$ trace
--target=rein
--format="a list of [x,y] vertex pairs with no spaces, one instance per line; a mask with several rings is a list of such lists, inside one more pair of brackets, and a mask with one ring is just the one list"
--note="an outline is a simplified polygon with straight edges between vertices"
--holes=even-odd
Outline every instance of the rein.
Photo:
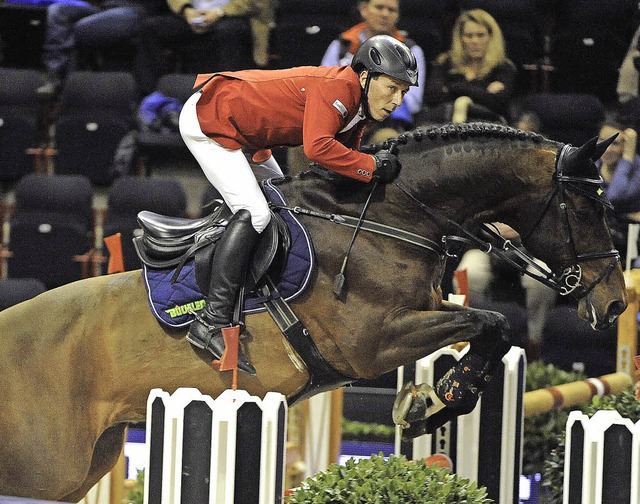
[[376,234],[393,238],[400,241],[431,251],[441,257],[445,255],[445,251],[439,243],[419,235],[407,231],[402,229],[365,219],[356,218],[351,216],[340,214],[331,214],[323,213],[297,206],[276,205],[273,203],[272,208],[289,211],[295,214],[314,217],[329,221],[340,225],[355,228],[359,225],[359,229]]
[[[499,249],[472,233],[456,222],[438,213],[416,198],[408,187],[398,180],[393,183],[435,221],[454,228],[464,236],[446,235],[442,237],[442,242],[458,241],[477,246],[481,250],[501,258],[517,270],[521,274],[529,276],[558,292],[562,296],[573,294],[579,298],[586,296],[602,281],[609,276],[619,258],[619,252],[614,249],[607,251],[580,254],[576,251],[565,198],[566,185],[583,195],[595,200],[608,207],[612,207],[606,198],[593,195],[581,187],[586,184],[599,186],[603,181],[601,177],[597,179],[562,174],[563,161],[571,146],[565,144],[558,155],[555,177],[557,184],[547,197],[539,215],[522,239],[523,241],[536,229],[551,206],[554,197],[558,195],[560,201],[559,206],[562,211],[564,226],[568,233],[568,239],[575,262],[564,268],[561,274],[557,275],[551,270],[540,265],[531,255],[514,245],[486,224],[482,224],[482,229],[495,239],[502,240]],[[606,269],[587,287],[581,287],[582,271],[579,262],[610,257],[613,259]],[[521,261],[516,261],[506,253],[511,250]],[[536,273],[526,269],[532,267]]]

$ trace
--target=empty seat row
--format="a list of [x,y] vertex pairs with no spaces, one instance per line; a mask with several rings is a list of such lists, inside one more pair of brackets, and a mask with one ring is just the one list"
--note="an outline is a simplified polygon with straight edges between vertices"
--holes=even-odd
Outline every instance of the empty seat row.
[[[129,169],[136,171],[135,161],[142,163],[163,147],[163,155],[174,149],[186,150],[178,132],[169,135],[150,132],[138,133],[136,115],[138,104],[134,79],[131,74],[124,72],[75,72],[70,75],[61,93],[59,110],[54,111],[39,100],[35,90],[42,81],[44,74],[35,70],[0,68],[0,131],[0,182],[10,185],[26,174],[35,171],[54,171],[58,174],[78,174],[87,176],[94,185],[109,186],[117,176],[122,153],[131,156]],[[195,78],[191,75],[164,75],[159,84],[158,91],[184,102],[191,93]]]
[[[182,183],[174,179],[141,177],[121,177],[111,186],[104,215],[98,219],[93,204],[93,188],[89,179],[81,175],[61,175],[29,174],[19,181],[14,190],[15,201],[13,209],[8,214],[8,235],[5,240],[8,248],[2,252],[7,264],[7,277],[12,278],[36,278],[49,289],[88,276],[104,273],[104,265],[107,259],[95,236],[121,233],[125,266],[127,270],[140,269],[140,263],[135,254],[131,241],[138,227],[136,217],[141,210],[148,210],[165,215],[180,217],[186,217],[187,201]],[[100,222],[100,233],[97,226]]]

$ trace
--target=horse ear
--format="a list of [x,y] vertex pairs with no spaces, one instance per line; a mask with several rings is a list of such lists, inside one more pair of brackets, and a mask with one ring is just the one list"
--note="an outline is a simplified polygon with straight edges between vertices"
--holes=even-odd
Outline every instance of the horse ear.
[[596,148],[598,138],[594,137],[581,146],[579,147],[571,147],[566,154],[563,160],[563,166],[565,173],[570,173],[580,169],[583,163],[589,159],[591,159]]
[[590,158],[593,159],[593,155],[595,150],[597,146],[597,142],[598,138],[594,137],[588,141],[571,154],[578,160],[583,161]]
[[606,150],[613,142],[617,137],[620,133],[616,133],[609,138],[598,143],[597,144],[591,156],[590,156],[593,161],[595,161],[601,157]]

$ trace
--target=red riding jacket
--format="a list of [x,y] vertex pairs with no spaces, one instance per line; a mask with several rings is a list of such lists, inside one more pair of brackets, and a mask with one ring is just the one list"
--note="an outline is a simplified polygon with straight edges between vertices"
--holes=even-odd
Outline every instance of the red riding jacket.
[[314,67],[308,66],[282,70],[251,70],[198,75],[194,88],[204,85],[196,109],[202,132],[224,147],[231,149],[247,148],[255,151],[278,146],[304,146],[304,153],[311,160],[326,168],[346,176],[366,182],[371,179],[375,166],[373,157],[358,151],[364,128],[368,122],[359,113],[362,89],[357,74],[349,67]]

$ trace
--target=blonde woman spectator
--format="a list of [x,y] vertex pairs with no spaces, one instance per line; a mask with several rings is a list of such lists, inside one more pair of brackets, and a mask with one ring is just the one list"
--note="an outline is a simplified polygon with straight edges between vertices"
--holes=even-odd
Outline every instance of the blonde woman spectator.
[[516,74],[516,67],[506,56],[505,45],[501,29],[493,17],[482,9],[474,9],[460,13],[454,25],[450,49],[437,57],[427,78],[424,98],[424,102],[428,109],[426,119],[430,122],[465,122],[469,120],[482,120],[506,122]]

